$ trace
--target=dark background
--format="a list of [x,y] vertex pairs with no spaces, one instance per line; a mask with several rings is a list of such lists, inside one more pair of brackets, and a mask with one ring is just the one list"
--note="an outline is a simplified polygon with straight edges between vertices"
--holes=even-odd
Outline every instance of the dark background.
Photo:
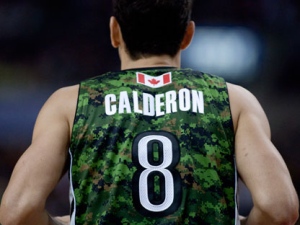
[[[111,13],[111,0],[105,0],[43,0],[0,0],[0,198],[2,194],[17,160],[30,143],[33,126],[37,115],[44,102],[52,92],[61,87],[78,83],[80,80],[100,74],[110,70],[119,70],[119,61],[117,53],[110,45],[108,24]],[[242,85],[251,91],[258,99],[262,105],[269,119],[272,131],[272,139],[286,162],[297,190],[300,191],[300,166],[299,162],[300,150],[300,119],[300,90],[299,86],[300,64],[300,0],[217,0],[205,1],[195,0],[193,19],[197,25],[214,26],[239,26],[246,27],[256,32],[264,43],[263,55],[259,69],[256,74],[255,79],[246,82],[232,80],[232,82]],[[68,212],[68,189],[66,176],[51,196],[48,205],[50,212],[61,214]],[[242,190],[243,210],[247,211],[249,195]]]

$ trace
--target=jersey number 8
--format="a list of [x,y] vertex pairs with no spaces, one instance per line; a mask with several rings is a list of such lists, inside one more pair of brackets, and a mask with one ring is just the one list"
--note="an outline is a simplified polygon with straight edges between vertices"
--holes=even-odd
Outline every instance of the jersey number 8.
[[133,201],[136,208],[140,213],[146,216],[151,216],[162,217],[174,213],[179,207],[181,203],[182,190],[180,174],[175,168],[180,159],[180,151],[177,138],[173,134],[163,131],[153,131],[142,133],[136,136],[133,142],[132,154],[133,162],[137,169],[133,177]]

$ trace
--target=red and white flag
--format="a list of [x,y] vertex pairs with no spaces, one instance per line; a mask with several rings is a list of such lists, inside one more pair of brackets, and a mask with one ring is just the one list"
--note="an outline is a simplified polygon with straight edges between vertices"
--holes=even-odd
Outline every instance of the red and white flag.
[[149,87],[154,88],[159,88],[161,87],[169,84],[172,83],[172,76],[171,72],[166,73],[160,76],[152,76],[139,72],[136,73],[137,83],[142,84]]

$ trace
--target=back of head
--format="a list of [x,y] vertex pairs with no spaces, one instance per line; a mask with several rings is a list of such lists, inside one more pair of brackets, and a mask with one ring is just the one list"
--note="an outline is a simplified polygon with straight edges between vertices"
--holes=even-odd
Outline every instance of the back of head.
[[192,4],[193,0],[113,0],[113,14],[119,23],[124,41],[126,45],[126,49],[132,59],[135,60],[145,57],[156,55],[166,55],[175,56],[180,49],[180,46],[184,36],[188,23],[191,18]]

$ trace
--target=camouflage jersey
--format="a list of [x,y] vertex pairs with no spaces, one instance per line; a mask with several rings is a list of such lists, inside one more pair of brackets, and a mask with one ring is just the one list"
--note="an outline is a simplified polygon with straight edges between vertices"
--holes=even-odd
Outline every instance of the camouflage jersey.
[[129,224],[134,225],[167,225],[180,224],[223,225],[238,224],[236,205],[236,174],[234,154],[234,134],[226,82],[221,78],[189,69],[161,68],[148,68],[111,72],[81,82],[79,91],[78,102],[72,133],[70,150],[71,162],[70,172],[72,209],[71,216],[71,225]]

